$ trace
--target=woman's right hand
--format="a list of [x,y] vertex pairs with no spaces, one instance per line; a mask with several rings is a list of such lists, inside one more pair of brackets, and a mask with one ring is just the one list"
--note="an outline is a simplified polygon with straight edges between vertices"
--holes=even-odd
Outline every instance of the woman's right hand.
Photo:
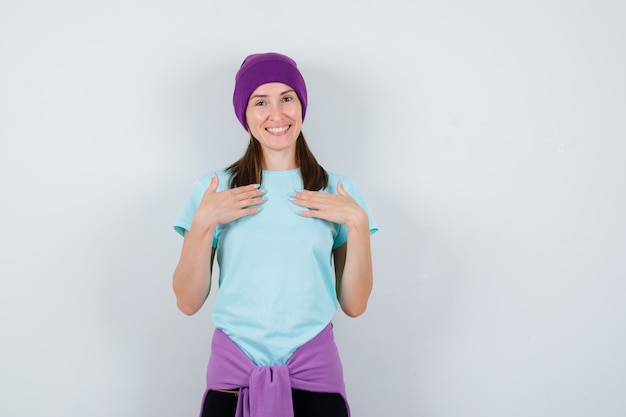
[[255,214],[261,210],[260,205],[265,202],[263,196],[263,192],[259,189],[259,185],[253,184],[248,185],[216,192],[219,184],[219,180],[216,173],[212,178],[209,186],[205,192],[192,222],[192,230],[194,225],[196,225],[204,229],[214,228],[219,224],[224,224],[233,221],[242,217]]

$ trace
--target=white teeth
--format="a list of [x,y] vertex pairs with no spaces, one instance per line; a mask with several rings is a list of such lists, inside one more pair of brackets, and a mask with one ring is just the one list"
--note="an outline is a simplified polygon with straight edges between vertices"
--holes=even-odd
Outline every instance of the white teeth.
[[288,126],[280,128],[268,128],[266,129],[268,132],[276,134],[279,133],[285,132],[288,128]]

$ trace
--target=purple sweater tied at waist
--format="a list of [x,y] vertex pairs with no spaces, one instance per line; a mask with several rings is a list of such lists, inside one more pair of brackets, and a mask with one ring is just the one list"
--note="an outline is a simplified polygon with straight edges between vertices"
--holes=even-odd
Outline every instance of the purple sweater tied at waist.
[[207,390],[227,390],[240,389],[237,405],[236,417],[293,417],[292,388],[306,391],[338,393],[343,397],[350,416],[346,395],[341,363],[338,351],[334,342],[333,327],[330,322],[319,334],[296,350],[285,365],[273,366],[257,366],[247,356],[225,333],[216,328],[212,341],[212,349],[207,371]]

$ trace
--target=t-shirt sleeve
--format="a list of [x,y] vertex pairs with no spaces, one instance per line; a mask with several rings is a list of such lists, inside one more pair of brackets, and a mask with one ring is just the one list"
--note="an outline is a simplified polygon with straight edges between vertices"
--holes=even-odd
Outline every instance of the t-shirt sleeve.
[[190,194],[187,198],[174,224],[174,229],[183,237],[186,231],[190,230],[192,220],[199,205],[204,191],[200,180],[197,180],[194,184],[193,188]]
[[[207,173],[209,174],[204,175],[196,181],[190,194],[187,198],[174,224],[174,230],[184,237],[186,231],[190,230],[193,218],[199,206],[203,196],[210,183],[210,179],[213,177],[213,172]],[[217,243],[215,235],[213,241],[213,246],[216,247]]]
[[[359,205],[363,209],[366,211],[369,219],[369,224],[370,236],[379,230],[375,220],[364,197],[358,188],[352,181],[342,177],[340,180],[346,191]],[[333,245],[333,249],[335,249],[347,242],[348,236],[348,231],[346,225],[338,225],[338,232]],[[334,184],[330,184],[333,191],[332,192],[336,193],[336,183]]]

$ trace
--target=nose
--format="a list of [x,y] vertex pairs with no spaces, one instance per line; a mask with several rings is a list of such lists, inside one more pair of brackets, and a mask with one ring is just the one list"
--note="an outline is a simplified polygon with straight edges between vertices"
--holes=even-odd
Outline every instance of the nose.
[[280,106],[278,105],[271,105],[269,111],[270,112],[269,116],[270,120],[280,120],[282,117],[282,110]]

